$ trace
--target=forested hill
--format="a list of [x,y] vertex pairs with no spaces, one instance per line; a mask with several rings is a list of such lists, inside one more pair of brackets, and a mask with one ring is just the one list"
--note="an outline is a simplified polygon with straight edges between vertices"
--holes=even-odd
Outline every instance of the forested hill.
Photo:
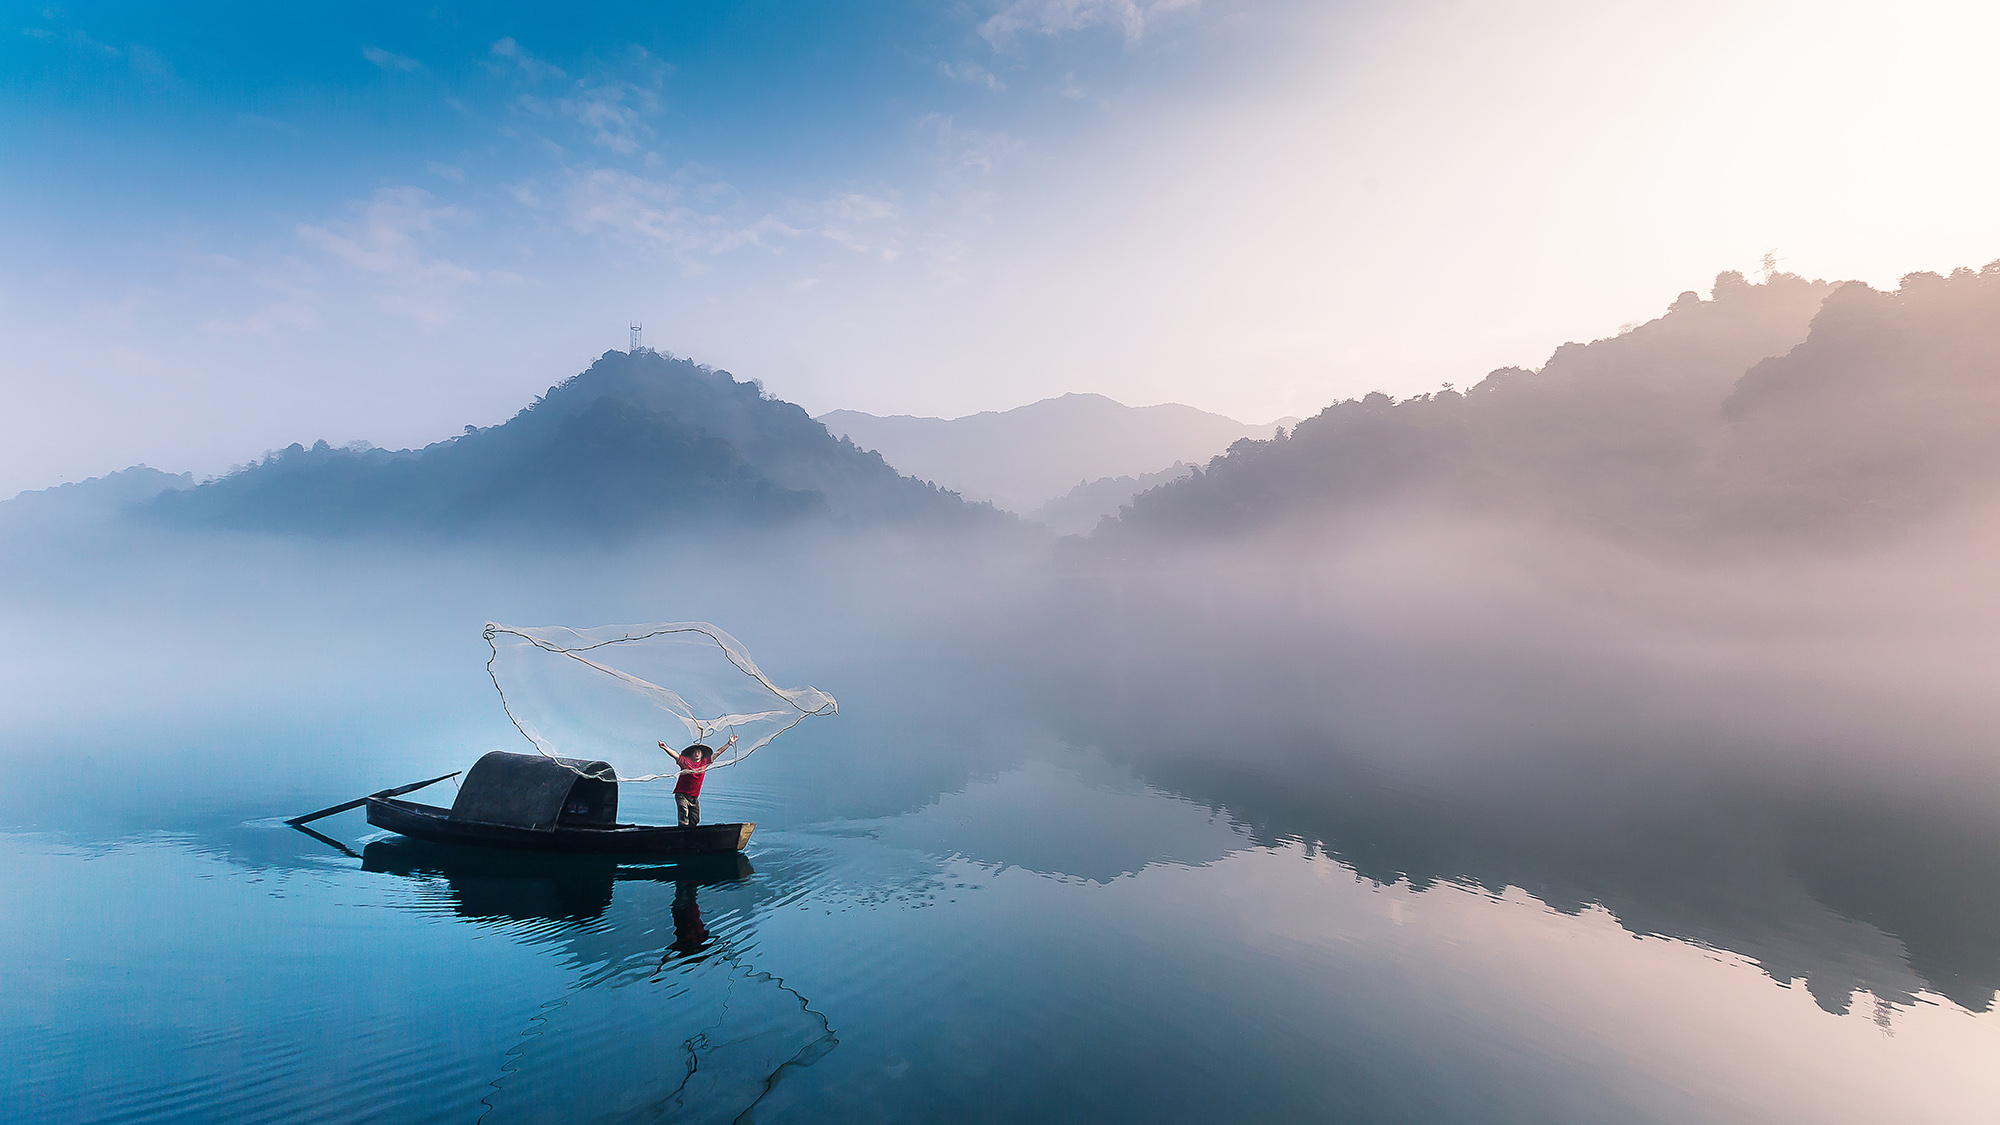
[[1893,294],[1852,282],[1837,286],[1781,274],[1760,285],[1723,273],[1707,301],[1685,292],[1663,317],[1606,340],[1562,346],[1541,370],[1497,370],[1464,394],[1450,389],[1396,403],[1381,393],[1332,405],[1279,440],[1241,441],[1198,473],[1141,495],[1094,536],[1110,550],[1287,525],[1331,526],[1359,512],[1451,510],[1564,522],[1627,539],[1686,546],[1777,537],[1819,542],[1852,541],[1923,519],[1963,499],[2000,495],[2000,262],[1979,271],[1910,275]]
[[507,422],[415,450],[293,445],[217,480],[152,500],[149,515],[174,522],[288,531],[465,530],[498,525],[559,526],[619,535],[685,521],[767,523],[816,518],[858,522],[995,518],[991,510],[897,473],[877,455],[835,438],[798,406],[766,395],[760,385],[687,360],[642,350],[606,353],[586,371],[549,390]]

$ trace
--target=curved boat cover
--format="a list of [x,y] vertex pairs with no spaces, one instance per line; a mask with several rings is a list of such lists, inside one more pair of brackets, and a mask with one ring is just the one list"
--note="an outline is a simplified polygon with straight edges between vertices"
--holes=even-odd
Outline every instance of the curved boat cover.
[[603,762],[494,751],[482,756],[467,773],[451,809],[452,818],[538,830],[552,830],[558,825],[608,827],[616,822],[617,785],[612,767]]

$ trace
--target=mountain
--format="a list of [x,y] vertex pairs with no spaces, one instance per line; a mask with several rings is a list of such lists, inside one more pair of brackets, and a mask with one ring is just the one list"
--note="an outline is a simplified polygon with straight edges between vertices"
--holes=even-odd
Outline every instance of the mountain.
[[236,472],[193,489],[159,496],[150,505],[151,515],[169,522],[322,533],[415,529],[462,531],[501,526],[564,527],[611,536],[689,521],[765,524],[819,517],[859,521],[982,518],[957,496],[899,474],[876,455],[834,437],[796,405],[764,395],[760,385],[684,359],[643,350],[603,354],[588,370],[549,390],[503,425],[480,429],[416,450],[293,445]]
[[1051,500],[1024,514],[1029,519],[1043,524],[1062,535],[1087,534],[1104,518],[1115,515],[1139,494],[1191,474],[1195,469],[1184,462],[1178,461],[1161,471],[1137,476],[1106,477],[1079,484],[1064,495]]
[[1266,435],[1289,419],[1266,426],[1249,426],[1229,418],[1177,404],[1133,408],[1097,394],[1068,394],[1002,412],[987,412],[950,420],[902,415],[883,417],[841,409],[818,417],[831,432],[844,435],[864,448],[877,449],[897,469],[1017,512],[1026,512],[1086,481],[1155,472],[1178,461],[1203,462],[1241,438]]
[[1224,535],[1290,523],[1325,524],[1365,510],[1451,510],[1566,523],[1629,541],[1682,550],[1784,537],[1799,542],[1856,542],[1928,517],[1959,501],[2000,494],[2000,262],[1979,271],[1909,275],[1895,293],[1780,274],[1759,285],[1725,272],[1707,300],[1685,292],[1662,317],[1614,338],[1560,347],[1539,371],[1503,368],[1463,394],[1452,391],[1396,402],[1380,394],[1332,405],[1279,440],[1239,442],[1203,471],[1136,497],[1129,512],[1101,533],[1105,543]]
[[1755,366],[1737,383],[1720,411],[1720,435],[1705,483],[1716,519],[1810,534],[1842,529],[1864,533],[1940,512],[1957,504],[2000,499],[2000,261],[1977,272],[1960,268],[1948,278],[1929,272],[1908,274],[1893,294],[1851,282],[1830,295],[1801,345]]
[[142,464],[94,478],[41,490],[20,492],[11,500],[0,503],[0,522],[15,524],[29,522],[44,526],[72,522],[98,521],[117,516],[125,510],[168,491],[185,490],[196,485],[191,473],[170,474]]
[[195,487],[193,472],[165,472],[139,464],[115,472],[19,494],[10,500],[0,500],[0,532],[8,532],[17,542],[27,542],[46,532],[58,532],[114,520],[129,510],[163,493]]

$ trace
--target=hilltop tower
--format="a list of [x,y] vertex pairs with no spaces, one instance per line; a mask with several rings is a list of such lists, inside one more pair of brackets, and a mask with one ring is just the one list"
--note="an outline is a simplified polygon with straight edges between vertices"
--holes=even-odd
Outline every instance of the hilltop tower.
[[643,324],[634,322],[630,326],[630,340],[629,353],[635,355],[644,350],[641,341],[643,328]]

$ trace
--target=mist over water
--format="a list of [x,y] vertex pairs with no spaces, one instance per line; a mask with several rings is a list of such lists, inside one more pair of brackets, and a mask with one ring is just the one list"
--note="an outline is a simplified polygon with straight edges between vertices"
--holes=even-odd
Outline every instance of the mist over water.
[[[1201,551],[1142,571],[1115,565],[1081,573],[1062,599],[1106,606],[1094,649],[1048,680],[1070,703],[1072,738],[1101,746],[1152,782],[1231,813],[1262,839],[1312,841],[1372,878],[1520,888],[1563,910],[1601,904],[1633,930],[1701,941],[1761,961],[1779,982],[1802,977],[1825,1008],[1845,1011],[1856,988],[1905,1001],[1928,989],[1984,1012],[2000,979],[1995,947],[2000,795],[1990,750],[1993,605],[1970,597],[1988,539],[1981,524],[1953,527],[1895,549],[1831,556],[1804,553],[1749,565],[1687,567],[1578,537],[1487,525],[1398,519],[1341,542],[1278,540]],[[1843,946],[1855,921],[1895,934],[1908,953],[1861,972]]]
[[[443,547],[149,530],[8,542],[3,803],[10,891],[46,906],[9,926],[7,1082],[29,1120],[266,1118],[536,1120],[766,1117],[1189,1120],[1224,1109],[1353,1120],[1734,1120],[1955,1119],[1976,1101],[1972,1059],[1991,1056],[2000,965],[2000,793],[1986,748],[1994,605],[1966,597],[1987,540],[1970,520],[1874,550],[1693,564],[1543,525],[1399,511],[1327,534],[1280,530],[1130,560],[1075,554],[1007,529],[884,535],[825,530],[705,532],[583,548],[503,539]],[[280,818],[525,745],[500,711],[484,666],[483,622],[592,625],[692,618],[723,624],[779,683],[813,683],[842,703],[709,783],[707,818],[758,821],[745,871],[494,859],[405,842],[345,814],[316,825],[346,851],[281,827]],[[626,786],[623,818],[672,822],[664,789]],[[81,1100],[69,1077],[116,1073]]]

